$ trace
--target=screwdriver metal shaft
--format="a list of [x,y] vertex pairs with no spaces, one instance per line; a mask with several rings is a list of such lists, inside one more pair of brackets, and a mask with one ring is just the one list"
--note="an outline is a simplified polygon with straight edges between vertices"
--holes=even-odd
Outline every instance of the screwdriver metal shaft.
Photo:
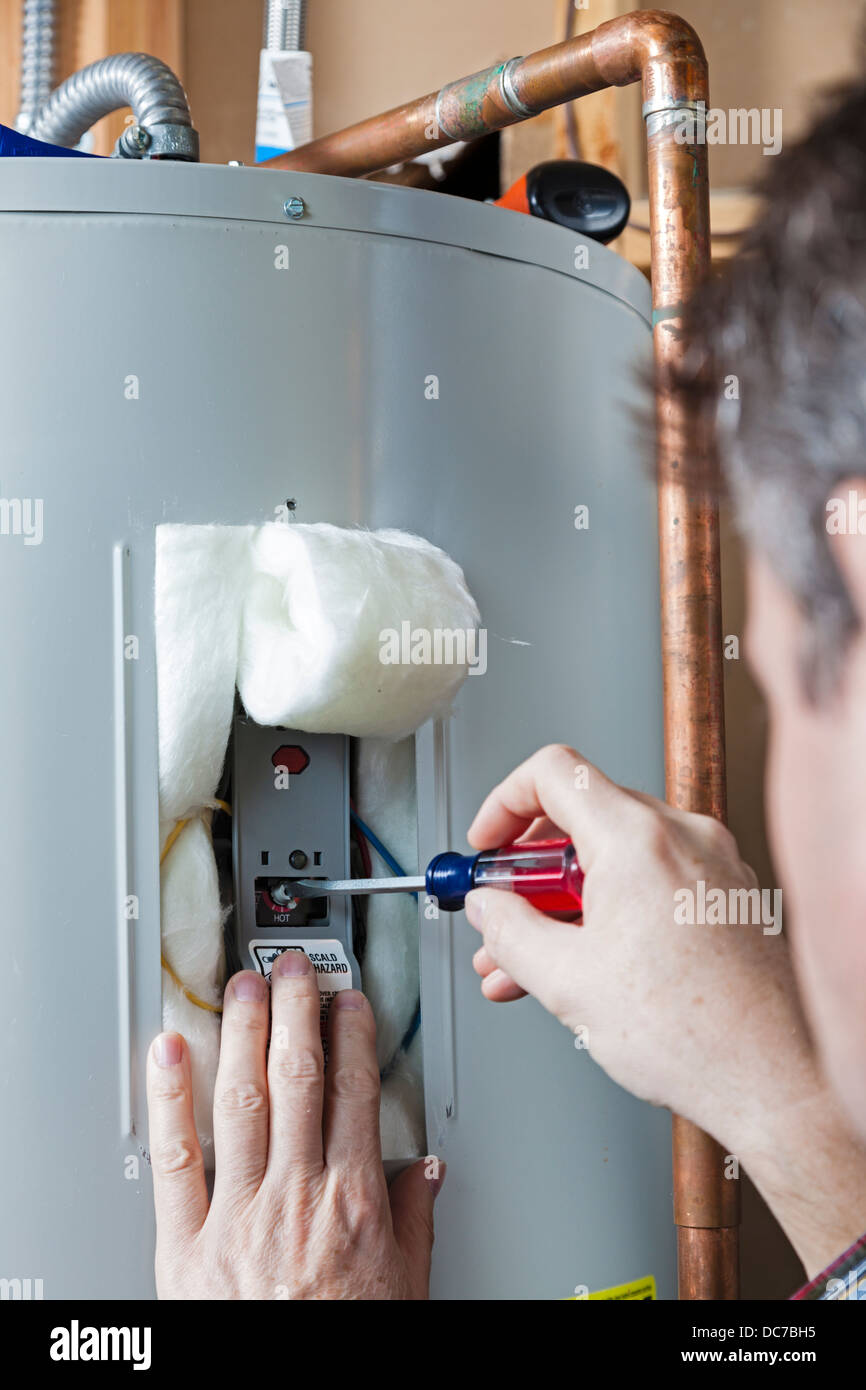
[[423,892],[425,888],[425,877],[421,875],[416,877],[396,877],[338,880],[291,880],[291,893],[299,897],[318,897],[337,894],[347,895]]

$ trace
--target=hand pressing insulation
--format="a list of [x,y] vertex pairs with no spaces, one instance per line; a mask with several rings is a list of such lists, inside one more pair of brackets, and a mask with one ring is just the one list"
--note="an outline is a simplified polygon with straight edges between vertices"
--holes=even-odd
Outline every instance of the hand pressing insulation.
[[317,979],[304,953],[289,951],[276,960],[271,985],[254,971],[236,974],[226,989],[214,1106],[215,1184],[210,1204],[194,1120],[189,1055],[181,1035],[164,1033],[154,1041],[148,1059],[148,1102],[157,1227],[156,1272],[158,1296],[177,1299],[426,1299],[433,1231],[433,1203],[444,1176],[444,1165],[423,1159],[399,1175],[388,1191],[382,1167],[379,1133],[379,1083],[373,1014],[364,996],[356,991],[338,992],[331,1007],[328,1070],[324,1072]]

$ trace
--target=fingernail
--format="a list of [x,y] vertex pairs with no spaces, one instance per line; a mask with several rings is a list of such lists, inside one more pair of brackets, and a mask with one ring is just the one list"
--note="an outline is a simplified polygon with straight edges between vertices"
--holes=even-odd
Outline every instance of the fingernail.
[[434,1201],[438,1196],[444,1182],[447,1170],[447,1164],[443,1161],[438,1161],[436,1175],[427,1178],[427,1179]]
[[153,1055],[158,1065],[162,1067],[171,1067],[180,1063],[183,1055],[182,1046],[182,1040],[179,1034],[173,1033],[163,1033],[157,1037],[153,1045]]
[[234,976],[232,985],[234,997],[238,1000],[244,1002],[262,1002],[267,994],[267,983],[263,976],[251,971],[247,971]]
[[350,1010],[362,1010],[365,1004],[365,997],[360,991],[350,990],[341,990],[335,996],[331,1007],[337,1007],[341,1010],[345,1009]]
[[476,890],[472,890],[466,896],[464,906],[465,913],[471,925],[479,929],[481,928],[485,901],[484,897]]
[[272,969],[272,977],[277,976],[299,976],[309,973],[310,966],[307,956],[302,950],[290,948],[280,954],[274,963]]

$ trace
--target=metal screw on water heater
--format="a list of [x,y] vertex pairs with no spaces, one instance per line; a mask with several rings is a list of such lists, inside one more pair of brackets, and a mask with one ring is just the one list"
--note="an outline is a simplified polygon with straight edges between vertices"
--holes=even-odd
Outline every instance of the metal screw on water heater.
[[304,200],[298,196],[293,196],[284,201],[284,212],[287,217],[293,220],[298,220],[304,216],[306,210]]
[[122,141],[130,150],[139,151],[147,149],[151,142],[151,137],[148,131],[141,126],[133,124],[127,127],[122,136]]
[[271,895],[272,899],[280,908],[284,909],[293,910],[298,904],[298,898],[292,893],[289,884],[282,883],[273,889]]

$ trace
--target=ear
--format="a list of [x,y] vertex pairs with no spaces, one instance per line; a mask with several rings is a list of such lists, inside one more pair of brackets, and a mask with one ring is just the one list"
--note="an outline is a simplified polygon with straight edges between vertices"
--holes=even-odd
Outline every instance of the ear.
[[854,476],[840,481],[834,487],[825,504],[826,526],[830,551],[842,577],[861,625],[866,629],[866,477]]
[[764,555],[752,545],[746,549],[746,605],[745,652],[750,669],[765,697],[771,701],[791,698],[793,694],[800,691],[801,681],[798,663],[803,639],[803,617],[791,593],[778,577]]

